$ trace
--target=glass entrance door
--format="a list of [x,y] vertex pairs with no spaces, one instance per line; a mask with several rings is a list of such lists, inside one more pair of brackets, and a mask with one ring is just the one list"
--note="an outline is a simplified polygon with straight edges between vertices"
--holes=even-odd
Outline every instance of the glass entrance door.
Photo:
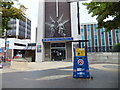
[[[66,59],[66,49],[65,49],[65,43],[53,43],[51,44],[51,59],[52,61],[62,61]],[[61,45],[60,45],[61,44]],[[61,47],[60,47],[61,46]]]

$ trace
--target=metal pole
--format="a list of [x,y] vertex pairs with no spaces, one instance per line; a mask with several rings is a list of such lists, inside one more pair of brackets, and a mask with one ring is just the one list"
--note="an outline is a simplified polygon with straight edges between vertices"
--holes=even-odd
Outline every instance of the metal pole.
[[6,57],[6,50],[7,52],[6,48],[6,44],[7,38],[7,30],[5,28],[5,44],[4,55],[4,63],[6,60],[7,55]]
[[[79,11],[80,7],[79,6],[79,2],[77,2],[77,11],[78,23],[78,35],[80,35],[80,12]],[[81,48],[81,42],[79,40],[79,48]]]

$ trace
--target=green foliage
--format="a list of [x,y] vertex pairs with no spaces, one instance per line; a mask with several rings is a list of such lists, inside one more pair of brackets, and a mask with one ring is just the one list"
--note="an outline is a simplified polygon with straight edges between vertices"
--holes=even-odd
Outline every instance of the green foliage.
[[[97,2],[83,3],[83,5],[87,6],[88,13],[92,13],[92,17],[97,16],[97,18],[96,18],[98,22],[98,28],[97,26],[98,29],[103,27],[107,30],[105,31],[109,31],[113,29],[118,29],[119,26],[120,28],[120,1],[118,2]],[[106,19],[110,16],[114,19],[110,20],[105,21],[105,19]]]
[[[19,3],[18,4],[18,0],[3,0],[1,3],[0,12],[0,16],[2,16],[2,25],[1,30],[2,28],[2,34],[6,28],[6,30],[8,30],[12,28],[8,26],[8,21],[9,23],[10,19],[20,19],[24,21],[25,21],[24,17],[26,9],[27,9],[25,6]],[[15,1],[16,3],[18,7],[15,7]]]
[[120,43],[118,43],[114,45],[112,49],[113,52],[120,52]]

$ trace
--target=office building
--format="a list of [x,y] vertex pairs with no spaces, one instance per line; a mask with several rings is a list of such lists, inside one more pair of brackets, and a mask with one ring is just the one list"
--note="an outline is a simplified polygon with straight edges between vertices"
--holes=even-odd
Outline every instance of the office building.
[[12,19],[9,21],[9,25],[12,29],[7,31],[7,36],[8,38],[12,38],[25,39],[31,39],[31,20],[26,16],[24,16],[25,20],[26,21],[24,21],[17,19]]
[[[87,44],[88,50],[88,52],[103,52],[110,51],[113,45],[117,43],[119,43],[119,33],[120,29],[118,29],[112,30],[108,32],[104,32],[105,30],[105,28],[97,29],[96,30],[97,24],[98,23],[83,23],[85,24],[81,24],[80,34],[83,40],[86,39],[84,40],[89,40]],[[82,42],[81,45],[81,47],[85,47],[85,43]]]
[[[77,10],[77,5],[76,1],[75,3],[62,2],[59,0],[54,0],[54,2],[43,2],[46,0],[42,0],[39,5],[39,15],[38,19],[37,36],[37,41],[36,60],[37,62],[46,61],[72,61],[73,55],[73,45],[72,41],[79,40],[78,37],[78,27]],[[77,43],[76,41],[75,43]]]
[[[23,40],[15,38],[7,38],[6,45],[6,58],[12,58],[18,55],[18,54],[22,54],[20,55],[24,58],[27,58],[28,57],[32,59],[30,60],[34,62],[35,60],[35,55],[36,43],[35,43],[30,42],[30,40]],[[5,48],[5,40],[1,38],[0,39],[0,46],[1,50],[0,54],[4,56],[5,56],[5,52],[4,54]]]

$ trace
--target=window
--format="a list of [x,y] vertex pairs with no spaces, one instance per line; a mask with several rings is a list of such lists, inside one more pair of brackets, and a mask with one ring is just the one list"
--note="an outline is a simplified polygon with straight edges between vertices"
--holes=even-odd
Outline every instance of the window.
[[115,30],[116,36],[116,43],[119,43],[119,30],[117,29]]
[[97,35],[94,35],[94,41],[96,47],[98,44]]
[[91,39],[89,34],[88,37],[88,41],[89,39],[88,44],[89,48],[91,45]]
[[105,38],[104,40],[105,37],[104,32],[104,28],[103,28],[100,30],[101,34],[101,38],[102,46],[105,46]]
[[[84,42],[81,43],[82,47],[83,49],[85,45],[84,46]],[[82,40],[84,40],[84,36],[82,36]]]
[[112,46],[112,33],[111,35],[112,31],[109,31],[108,33],[108,37],[109,45]]
[[84,36],[82,36],[82,40],[84,40]]
[[83,32],[83,27],[81,30],[82,34]]
[[87,25],[87,31],[90,32],[90,25]]
[[96,30],[97,25],[95,24],[93,26],[94,28],[94,32],[97,32],[97,28]]
[[65,43],[51,43],[51,47],[65,47]]
[[12,24],[16,24],[16,20],[12,19],[9,21],[9,25]]
[[90,25],[86,25],[87,35],[87,39],[89,40],[88,43],[88,47],[91,47],[91,26]]

